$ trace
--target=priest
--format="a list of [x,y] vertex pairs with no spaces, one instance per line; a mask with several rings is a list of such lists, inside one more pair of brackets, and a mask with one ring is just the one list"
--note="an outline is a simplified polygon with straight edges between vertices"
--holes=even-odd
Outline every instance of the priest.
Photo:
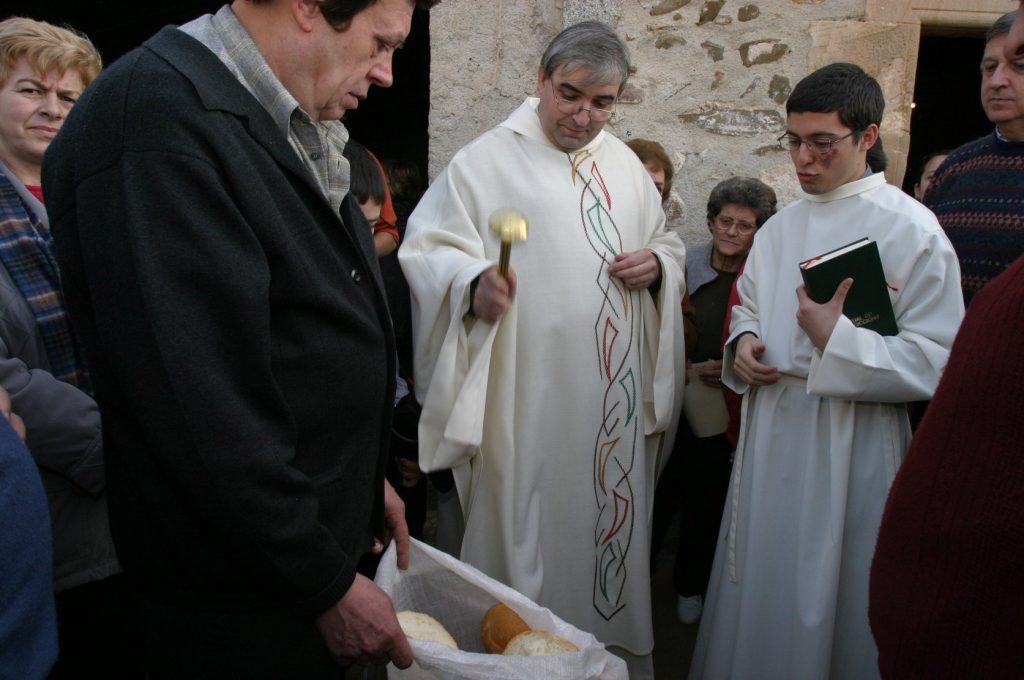
[[[399,257],[412,290],[417,394],[422,403],[420,464],[426,471],[453,468],[465,522],[461,558],[595,635],[627,660],[633,677],[650,676],[653,643],[649,570],[649,522],[656,477],[671,443],[680,406],[684,357],[682,316],[684,246],[676,235],[666,230],[658,192],[636,154],[604,128],[629,73],[628,51],[620,37],[600,22],[582,22],[566,29],[549,44],[538,69],[536,92],[499,125],[460,150],[430,188],[411,217]],[[529,224],[528,239],[514,247],[506,277],[496,267],[500,244],[487,225],[492,214],[509,206],[523,212]]]

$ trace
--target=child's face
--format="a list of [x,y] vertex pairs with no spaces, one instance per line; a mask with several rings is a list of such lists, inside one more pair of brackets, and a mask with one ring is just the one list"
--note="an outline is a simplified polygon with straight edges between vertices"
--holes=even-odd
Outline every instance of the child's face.
[[367,220],[372,227],[377,223],[380,217],[381,207],[381,203],[377,202],[370,198],[368,201],[359,204],[362,211]]

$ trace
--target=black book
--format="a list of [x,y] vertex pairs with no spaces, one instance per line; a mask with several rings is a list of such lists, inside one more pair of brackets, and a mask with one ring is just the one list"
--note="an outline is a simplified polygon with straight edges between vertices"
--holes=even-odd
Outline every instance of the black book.
[[865,237],[852,243],[800,263],[800,270],[808,296],[821,305],[832,299],[839,284],[846,278],[853,278],[854,282],[845,300],[843,312],[857,327],[865,327],[884,335],[896,335],[898,330],[878,249],[877,243]]

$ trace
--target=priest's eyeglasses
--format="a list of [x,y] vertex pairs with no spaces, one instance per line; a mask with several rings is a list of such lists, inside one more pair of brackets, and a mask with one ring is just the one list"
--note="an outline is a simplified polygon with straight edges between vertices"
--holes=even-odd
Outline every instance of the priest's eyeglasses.
[[792,153],[797,153],[801,145],[806,145],[810,151],[820,156],[827,156],[835,144],[857,133],[857,131],[852,131],[847,134],[839,137],[822,137],[807,139],[788,133],[783,134],[777,140],[784,149],[788,149]]
[[728,232],[731,228],[735,226],[738,233],[742,235],[748,235],[752,233],[757,229],[756,225],[745,221],[735,220],[730,217],[720,215],[714,218],[714,227],[720,232]]
[[561,98],[555,88],[553,80],[548,79],[551,86],[557,109],[563,114],[568,115],[575,115],[582,111],[586,111],[592,121],[603,122],[609,119],[613,112],[611,108],[607,109],[603,108],[583,106],[579,101]]

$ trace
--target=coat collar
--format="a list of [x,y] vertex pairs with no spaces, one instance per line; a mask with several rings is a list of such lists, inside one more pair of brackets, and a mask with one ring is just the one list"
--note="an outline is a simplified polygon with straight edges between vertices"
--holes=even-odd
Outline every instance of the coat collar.
[[192,83],[203,106],[209,111],[224,111],[245,120],[250,133],[256,141],[262,145],[281,166],[304,180],[318,195],[322,195],[321,190],[288,141],[277,127],[269,114],[210,50],[192,37],[172,26],[168,26],[144,43],[143,47],[151,51],[177,70]]

